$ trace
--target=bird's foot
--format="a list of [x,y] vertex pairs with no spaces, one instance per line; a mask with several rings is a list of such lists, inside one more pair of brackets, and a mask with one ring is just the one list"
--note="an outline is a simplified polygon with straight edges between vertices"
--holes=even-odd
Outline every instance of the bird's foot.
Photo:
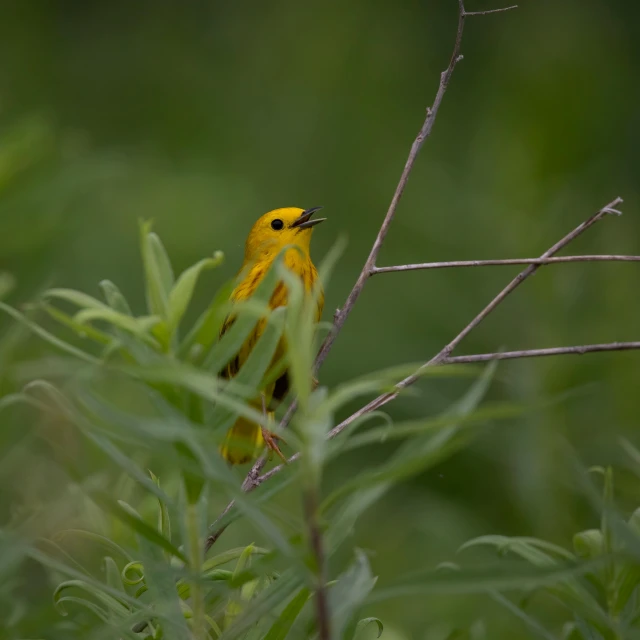
[[278,440],[286,444],[287,444],[283,437],[261,426],[262,432],[262,436],[266,446],[269,451],[268,456],[269,460],[271,460],[274,452],[280,457],[284,464],[287,464],[287,459],[278,446]]

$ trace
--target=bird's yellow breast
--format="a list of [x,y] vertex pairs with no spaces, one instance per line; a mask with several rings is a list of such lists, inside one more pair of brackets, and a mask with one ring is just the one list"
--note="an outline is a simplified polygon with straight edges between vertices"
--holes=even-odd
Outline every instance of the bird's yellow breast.
[[[318,273],[309,255],[302,254],[298,249],[289,249],[285,255],[284,262],[287,269],[300,278],[307,294],[311,294],[318,281]],[[232,302],[238,302],[248,299],[253,295],[268,271],[273,261],[260,261],[243,268],[244,276],[232,293],[230,298]],[[263,333],[267,320],[263,317],[258,322],[234,359],[228,364],[224,373],[226,377],[230,378],[234,377],[247,359],[253,347]],[[288,305],[288,291],[284,282],[280,281],[276,286],[269,301],[269,307],[273,309]],[[316,323],[320,319],[324,304],[324,296],[321,286],[317,296]],[[282,338],[277,348],[274,357],[274,362],[284,355],[286,346]],[[225,322],[221,332],[222,336],[234,321],[234,317],[230,315]]]

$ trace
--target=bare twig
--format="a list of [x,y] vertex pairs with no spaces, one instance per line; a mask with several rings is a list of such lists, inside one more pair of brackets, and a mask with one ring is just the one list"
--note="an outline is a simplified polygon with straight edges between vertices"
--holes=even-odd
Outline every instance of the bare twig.
[[379,267],[373,267],[372,275],[383,273],[400,272],[419,270],[492,266],[525,265],[531,264],[540,266],[560,263],[583,262],[640,262],[640,256],[622,255],[584,255],[580,256],[568,256],[544,258],[518,259],[499,259],[455,261],[420,263]]
[[[479,14],[466,12],[463,0],[459,0],[458,22],[455,43],[448,67],[441,73],[439,86],[432,106],[427,109],[426,118],[417,136],[412,145],[404,168],[386,214],[365,264],[343,307],[336,313],[332,330],[323,342],[315,363],[316,372],[327,357],[339,332],[350,314],[367,281],[372,275],[378,255],[396,213],[397,208],[406,186],[417,157],[424,143],[430,136],[441,104],[456,66],[462,59],[460,52],[466,16]],[[484,12],[491,13],[513,9],[514,5],[505,9]]]
[[[431,366],[448,363],[452,352],[458,344],[494,310],[499,304],[527,278],[540,268],[541,264],[530,264],[527,268],[515,277],[472,321],[450,342],[437,354],[427,362],[415,373],[399,382],[393,391],[382,394],[364,406],[334,428],[330,433],[330,437],[334,437],[355,420],[383,406],[397,397],[402,389],[409,387],[419,379],[424,368]],[[542,261],[549,258],[566,246],[594,224],[609,214],[620,215],[620,211],[615,208],[622,203],[622,199],[618,197],[598,211],[555,244],[541,256]],[[281,464],[267,473],[253,479],[251,488],[257,486],[276,473],[281,469]],[[580,353],[580,349],[587,349],[587,347],[579,347],[566,353]],[[300,454],[295,454],[289,461],[295,461]],[[592,351],[616,350],[600,348]]]
[[[495,360],[517,359],[563,355],[580,355],[597,352],[610,352],[632,350],[640,350],[640,342],[615,342],[609,343],[553,348],[525,350],[479,354],[448,357],[439,362],[438,366],[484,362]],[[327,438],[332,439],[336,437],[358,418],[373,410],[367,405],[338,424],[328,433]],[[280,464],[255,479],[254,488],[265,482],[285,468],[285,464]],[[301,457],[298,451],[287,460],[288,465]]]
[[634,350],[640,350],[640,342],[612,342],[614,343],[595,344],[576,346],[527,350],[523,350],[456,356],[450,356],[439,363],[442,365],[485,362],[489,361],[563,355],[583,355],[589,353]]
[[508,7],[490,10],[469,12],[465,12],[465,17],[478,16],[483,16],[498,13],[504,12],[515,9],[519,6],[517,5],[513,5]]
[[[449,344],[448,344],[435,356],[425,366],[434,364],[449,356],[458,344],[495,309],[503,300],[525,280],[539,269],[541,265],[537,264],[531,264],[511,281]],[[608,214],[621,215],[615,207],[623,202],[622,198],[617,197],[564,237],[539,257],[545,259],[553,256],[570,243],[581,234]]]
[[[466,356],[452,357],[451,354],[461,341],[491,313],[499,304],[523,282],[545,264],[547,260],[574,240],[585,231],[607,215],[620,215],[621,213],[616,207],[622,203],[622,198],[617,197],[570,232],[521,272],[469,323],[437,354],[415,372],[398,383],[393,391],[382,394],[361,408],[331,430],[328,437],[333,438],[343,431],[347,426],[362,416],[374,411],[395,399],[402,389],[409,387],[419,379],[424,368],[431,366],[467,362],[479,362],[496,359],[535,357],[565,354],[578,354],[594,352],[640,349],[640,343],[617,343],[514,352],[507,352],[503,354],[482,354]],[[242,487],[245,492],[252,490],[283,469],[285,465],[278,465],[265,474],[256,473],[247,477]],[[215,542],[225,528],[221,528],[214,532],[207,540],[206,550]],[[301,454],[295,453],[287,462],[293,462],[299,458]],[[234,504],[230,503],[222,514],[226,514]]]

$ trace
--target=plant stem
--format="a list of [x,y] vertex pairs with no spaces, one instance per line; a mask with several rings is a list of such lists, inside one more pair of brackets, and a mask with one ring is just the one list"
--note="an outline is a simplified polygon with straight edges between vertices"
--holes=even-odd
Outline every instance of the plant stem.
[[203,554],[199,538],[199,507],[197,503],[189,503],[187,506],[187,533],[189,540],[189,552],[190,568],[192,576],[191,589],[192,613],[193,611],[192,624],[193,636],[195,640],[206,640],[207,636],[205,624],[205,618],[204,595],[201,584],[200,578],[202,571]]
[[309,538],[310,547],[315,563],[316,577],[315,594],[314,598],[315,602],[316,618],[319,640],[330,640],[331,636],[329,608],[326,591],[326,565],[325,561],[322,535],[317,518],[318,508],[317,492],[315,488],[310,488],[304,494],[304,509]]

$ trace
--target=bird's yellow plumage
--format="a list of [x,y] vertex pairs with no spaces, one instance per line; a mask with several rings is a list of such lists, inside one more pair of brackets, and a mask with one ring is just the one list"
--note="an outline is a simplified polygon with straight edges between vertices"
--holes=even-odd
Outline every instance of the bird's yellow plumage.
[[[317,271],[310,257],[310,243],[313,227],[324,219],[311,217],[320,207],[305,210],[291,207],[273,210],[260,217],[251,230],[246,242],[244,261],[240,271],[241,279],[229,298],[233,302],[240,302],[251,297],[276,258],[285,247],[290,246],[284,256],[285,266],[302,280],[306,293],[311,293],[317,282]],[[240,417],[229,431],[221,448],[222,456],[232,464],[248,462],[266,444],[281,454],[270,433],[257,424]],[[228,364],[222,374],[226,378],[234,377],[246,361],[253,347],[261,336],[267,322],[263,318],[256,325],[236,356]],[[261,392],[266,404],[272,410],[274,404],[282,400],[288,391],[289,382],[286,370],[275,382]],[[287,290],[283,282],[278,282],[268,305],[273,309],[287,304]],[[272,367],[285,353],[286,346],[282,338],[272,361]],[[324,301],[321,287],[316,299],[317,309],[316,321],[321,317]],[[225,321],[221,330],[222,336],[235,321],[232,312]],[[262,410],[262,400],[255,399],[256,407]]]

